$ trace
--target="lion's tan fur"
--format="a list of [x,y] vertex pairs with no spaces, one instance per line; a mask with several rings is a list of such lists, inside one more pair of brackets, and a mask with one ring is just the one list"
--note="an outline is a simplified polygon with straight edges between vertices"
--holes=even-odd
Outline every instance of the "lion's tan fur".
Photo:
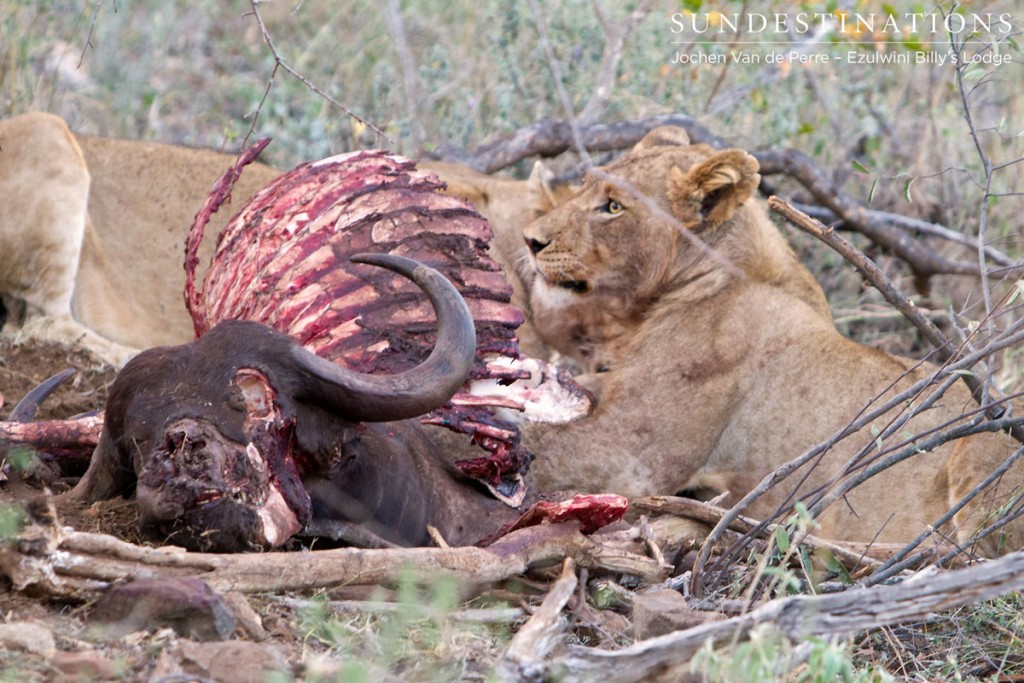
[[[931,374],[935,368],[860,345],[837,333],[819,285],[797,259],[754,195],[759,180],[756,160],[744,152],[678,144],[678,137],[662,132],[609,166],[590,172],[576,197],[528,226],[525,235],[536,252],[528,272],[532,318],[542,339],[601,373],[586,376],[600,394],[599,404],[589,417],[567,425],[523,424],[526,444],[539,455],[532,470],[537,486],[619,492],[626,495],[667,494],[689,489],[714,493],[728,491],[734,503],[766,475],[848,424],[868,405],[877,406],[894,393]],[[905,541],[915,537],[1012,453],[1013,445],[1001,434],[982,434],[918,455],[868,480],[823,514],[821,534],[834,538],[863,541]],[[797,484],[803,494],[825,484],[840,466],[875,438],[868,428],[834,446],[817,467],[804,469],[777,486],[748,512],[761,517],[784,505]],[[900,435],[932,429],[974,407],[967,388],[957,382],[935,406],[896,431]],[[975,504],[956,517],[959,539],[977,527],[992,506],[1006,502],[1023,478],[1016,467],[984,504]],[[1020,523],[1008,526],[1006,547],[1020,548],[1024,540]],[[893,411],[875,422],[876,434],[897,414]]]
[[[156,143],[73,135],[63,120],[50,114],[31,113],[0,121],[0,223],[0,290],[12,315],[4,331],[80,343],[118,367],[140,349],[190,341],[194,330],[183,301],[184,271],[182,267],[185,235],[215,181],[235,160],[234,155]],[[521,255],[521,229],[550,203],[547,187],[539,178],[523,181],[483,175],[460,165],[427,162],[420,166],[450,183],[449,193],[472,200],[496,230],[494,257],[505,266]],[[258,162],[247,166],[232,193],[232,204],[224,205],[208,224],[200,258],[206,264],[220,229],[246,199],[277,176],[280,171]],[[539,348],[526,329],[527,347]]]
[[40,114],[14,118],[0,123],[0,225],[0,290],[11,321],[8,327],[20,334],[79,342],[105,357],[125,360],[132,350],[115,343],[74,319],[71,309],[78,263],[87,229],[86,209],[89,193],[90,174],[80,149],[62,120],[53,116]]
[[[0,290],[21,325],[20,333],[81,344],[112,364],[121,365],[141,348],[180,343],[192,339],[192,325],[183,301],[184,271],[182,267],[185,234],[215,180],[235,161],[233,155],[148,142],[123,141],[72,135],[63,119],[45,113],[31,113],[0,121],[0,194],[11,199],[0,211]],[[259,163],[249,166],[233,192],[234,202],[242,201],[277,175],[278,171]],[[208,229],[215,236],[234,209],[228,204],[212,219]],[[213,239],[207,241],[203,256],[212,252]]]

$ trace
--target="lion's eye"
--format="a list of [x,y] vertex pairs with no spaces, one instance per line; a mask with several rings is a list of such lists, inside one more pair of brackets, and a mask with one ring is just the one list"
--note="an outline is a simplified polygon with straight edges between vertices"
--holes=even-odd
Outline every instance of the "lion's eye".
[[609,201],[602,207],[604,211],[608,213],[613,215],[621,213],[625,209],[620,203],[613,199],[609,199]]

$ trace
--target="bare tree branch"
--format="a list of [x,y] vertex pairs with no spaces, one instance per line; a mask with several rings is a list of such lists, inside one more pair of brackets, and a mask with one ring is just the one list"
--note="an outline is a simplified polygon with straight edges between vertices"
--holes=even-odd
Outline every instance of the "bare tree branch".
[[249,0],[252,8],[251,13],[256,19],[259,26],[262,38],[274,57],[275,65],[262,98],[255,113],[249,130],[243,140],[242,147],[246,146],[249,138],[254,132],[257,120],[271,88],[278,69],[282,69],[287,73],[302,83],[311,91],[351,118],[356,120],[369,128],[381,139],[385,140],[390,144],[394,143],[380,128],[357,114],[320,89],[303,75],[288,65],[277,50],[265,25],[259,6],[264,0]]
[[422,100],[422,86],[416,70],[416,65],[410,50],[399,3],[395,0],[387,0],[380,6],[399,60],[405,93],[406,110],[416,157],[420,156],[423,150],[424,130],[421,120],[419,104]]
[[[849,261],[883,296],[887,301],[901,312],[917,329],[925,340],[931,343],[942,361],[946,361],[956,356],[960,350],[934,323],[921,313],[916,307],[876,265],[850,242],[812,218],[794,208],[791,204],[778,197],[771,197],[768,201],[769,208],[783,216],[792,224],[822,241]],[[973,374],[962,374],[962,378],[979,405],[986,409],[986,416],[991,419],[999,418],[1005,411],[1004,407],[994,405],[994,399],[988,395],[984,380]],[[1024,432],[1018,428],[1011,431],[1011,435],[1020,442],[1024,443]]]
[[[923,233],[976,250],[981,248],[992,262],[1009,269],[1022,269],[1022,263],[989,245],[980,244],[978,240],[964,235],[960,232],[939,224],[890,212],[868,209],[866,213],[870,220],[890,224],[894,226]],[[836,224],[831,227],[839,227],[844,222],[826,208],[794,202],[789,202],[793,207],[825,223]]]
[[618,74],[618,67],[626,41],[636,27],[651,11],[654,0],[641,0],[625,19],[611,22],[599,0],[592,0],[595,13],[605,33],[605,42],[601,60],[595,80],[594,92],[578,116],[579,123],[586,125],[593,123],[603,114],[615,86]]
[[566,655],[546,662],[543,680],[576,681],[603,681],[676,680],[666,674],[685,672],[691,658],[709,639],[715,646],[746,639],[754,628],[761,624],[770,624],[788,639],[798,643],[810,637],[839,638],[889,625],[929,619],[937,612],[985,601],[1024,588],[1024,554],[1019,552],[953,572],[922,574],[895,586],[881,586],[822,596],[797,596],[773,601],[747,614],[642,641],[617,651],[571,646]]
[[[679,114],[670,114],[611,124],[580,125],[575,135],[572,124],[564,120],[546,119],[520,129],[508,136],[481,146],[467,153],[449,148],[442,156],[443,160],[464,163],[484,173],[492,173],[531,156],[552,157],[581,146],[591,152],[615,151],[633,146],[649,131],[659,126],[673,125],[685,128],[693,142],[709,144],[717,148],[730,147],[728,141],[712,133],[692,117]],[[906,262],[918,278],[920,289],[926,290],[928,277],[939,274],[981,276],[981,270],[977,263],[952,261],[937,254],[893,223],[924,230],[925,226],[918,224],[908,225],[908,219],[891,220],[891,214],[870,210],[837,188],[809,156],[797,150],[787,149],[752,152],[759,163],[762,176],[787,175],[802,184],[816,201],[830,211],[850,229],[859,232]],[[1015,262],[1001,254],[1001,265],[1010,266]],[[932,229],[932,233],[942,232],[945,237],[956,232],[944,227],[944,231]]]
[[761,173],[767,175],[782,173],[795,179],[808,190],[817,202],[831,211],[849,227],[875,242],[906,262],[918,279],[918,290],[927,291],[927,278],[937,274],[950,274],[980,276],[982,271],[977,264],[949,261],[908,236],[906,232],[872,218],[865,207],[833,185],[808,155],[798,150],[788,149],[753,153],[761,167]]
[[[573,147],[572,126],[565,120],[545,119],[522,128],[507,136],[480,146],[469,152],[449,148],[442,156],[442,160],[463,163],[483,173],[493,173],[532,156],[553,157],[565,152]],[[729,146],[691,117],[679,114],[653,116],[640,120],[606,124],[592,124],[580,128],[582,145],[591,152],[615,151],[630,147],[640,140],[650,130],[663,125],[675,125],[685,128],[695,142],[721,141],[717,146]]]

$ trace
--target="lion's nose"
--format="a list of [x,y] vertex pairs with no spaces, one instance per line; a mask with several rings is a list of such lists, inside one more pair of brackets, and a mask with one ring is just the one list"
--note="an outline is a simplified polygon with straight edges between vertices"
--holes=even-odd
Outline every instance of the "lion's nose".
[[527,246],[532,254],[537,254],[549,245],[551,241],[542,241],[534,238],[526,237],[525,239]]

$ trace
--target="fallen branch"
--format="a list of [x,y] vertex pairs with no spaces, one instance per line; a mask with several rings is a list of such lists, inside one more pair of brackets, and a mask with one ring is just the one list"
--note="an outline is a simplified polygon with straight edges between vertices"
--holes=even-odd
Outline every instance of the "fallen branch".
[[895,624],[930,619],[939,612],[992,599],[1024,588],[1024,553],[1017,552],[993,561],[946,573],[923,572],[898,585],[855,590],[824,596],[798,596],[772,601],[747,614],[646,640],[617,651],[606,651],[571,645],[567,655],[546,662],[537,679],[566,681],[640,681],[684,670],[692,656],[708,641],[720,645],[745,639],[753,628],[761,624],[771,624],[784,636],[796,642],[815,636],[823,638],[838,638]]
[[[866,568],[875,569],[905,548],[904,543],[883,543],[833,542],[810,535],[798,537],[800,543],[814,550],[828,551],[851,573]],[[674,515],[713,525],[722,520],[729,510],[692,499],[668,496],[655,496],[630,501],[631,511]],[[762,523],[743,516],[736,516],[728,521],[726,529],[743,534],[752,533],[755,538],[770,538],[778,525]],[[950,548],[940,545],[919,560],[922,566]]]
[[499,680],[517,681],[534,680],[536,672],[544,667],[543,661],[558,643],[566,625],[559,616],[573,595],[578,582],[575,572],[575,563],[568,557],[563,563],[561,576],[552,587],[535,613],[519,630],[509,644],[496,666]]
[[217,591],[266,592],[315,589],[343,585],[372,585],[395,582],[409,568],[420,575],[451,572],[467,582],[490,583],[519,575],[531,568],[551,564],[572,557],[579,566],[595,570],[636,575],[651,583],[664,579],[665,569],[652,559],[624,551],[595,537],[583,536],[573,524],[538,526],[514,532],[487,547],[372,549],[347,548],[304,552],[279,552],[255,554],[212,554],[188,552],[178,548],[151,548],[135,545],[104,534],[87,533],[32,523],[16,538],[0,545],[0,569],[18,590],[33,589],[52,596],[87,598],[115,582],[140,577],[199,576]]

